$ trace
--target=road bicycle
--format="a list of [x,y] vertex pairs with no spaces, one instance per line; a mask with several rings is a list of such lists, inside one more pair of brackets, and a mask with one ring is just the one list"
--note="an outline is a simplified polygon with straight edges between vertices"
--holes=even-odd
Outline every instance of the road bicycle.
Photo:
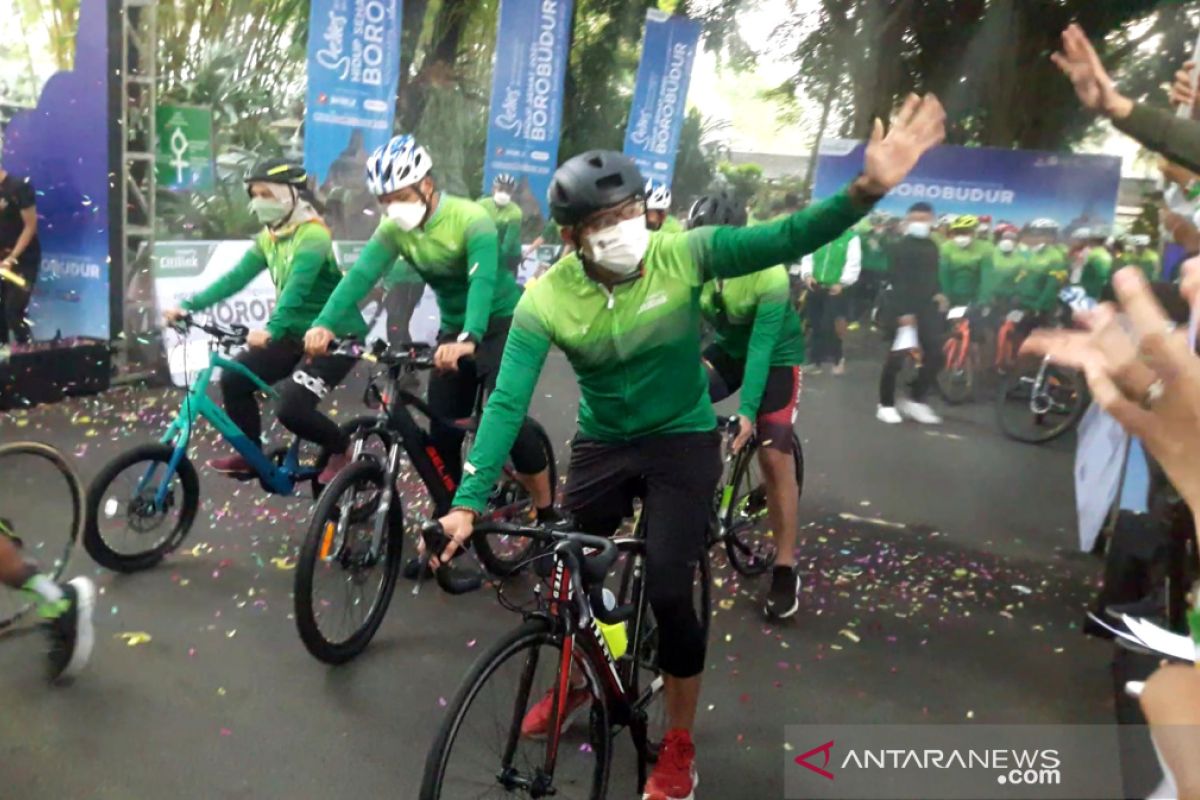
[[1017,364],[1020,346],[1022,342],[1019,325],[1026,319],[1027,312],[1020,309],[1013,309],[1006,314],[1004,320],[998,328],[997,332],[995,356],[993,362],[993,368],[996,374],[1003,376],[1009,373]]
[[[419,797],[423,800],[445,800],[491,796],[598,800],[607,796],[614,739],[624,727],[630,730],[637,757],[637,789],[639,796],[657,752],[657,736],[665,726],[662,675],[658,668],[658,634],[644,591],[644,529],[640,516],[633,538],[609,539],[549,528],[519,527],[483,522],[476,526],[473,538],[503,531],[508,535],[530,537],[551,561],[548,582],[542,586],[533,609],[521,609],[524,621],[484,652],[470,669],[450,704],[428,754]],[[710,611],[708,559],[702,551],[696,562],[699,618],[707,627]],[[550,717],[543,738],[522,734],[527,714],[536,703],[549,701]],[[426,553],[441,553],[448,539],[435,522],[423,529]],[[600,624],[627,626],[625,653],[614,652]],[[612,603],[606,602],[605,579],[622,555],[619,589]],[[436,573],[439,585],[451,594],[462,591],[443,568]],[[573,733],[570,723],[582,714],[584,730]]]
[[[294,583],[294,612],[300,638],[313,657],[330,664],[344,663],[362,652],[378,630],[393,596],[403,549],[406,509],[427,498],[432,503],[428,513],[437,518],[449,511],[457,486],[426,431],[413,416],[414,409],[428,420],[436,419],[467,431],[464,452],[469,451],[483,401],[482,392],[476,399],[476,416],[466,420],[442,420],[425,402],[404,388],[413,372],[432,370],[434,348],[425,344],[401,344],[389,349],[383,342],[370,350],[354,343],[334,343],[340,354],[354,356],[383,367],[367,383],[365,402],[379,411],[375,417],[362,417],[352,422],[354,447],[351,463],[325,488],[313,512],[300,553]],[[491,575],[504,578],[517,572],[531,555],[532,541],[499,533],[475,538],[474,552]],[[527,520],[535,514],[530,496],[511,464],[507,464],[489,500],[486,520]],[[547,461],[551,487],[556,486],[556,462],[549,436],[537,422],[527,417]],[[420,481],[418,487],[403,486],[402,453]]]
[[[36,560],[41,571],[56,582],[64,575],[81,533],[83,521],[83,486],[64,454],[46,443],[22,441],[0,445],[0,486],[4,486],[3,499],[0,503],[0,534],[13,540],[27,556]],[[0,586],[0,630],[11,627],[35,605],[29,594]]]
[[88,488],[83,543],[94,560],[106,568],[126,573],[149,569],[181,545],[193,525],[200,500],[199,479],[187,452],[199,419],[207,420],[251,466],[254,472],[230,477],[240,480],[257,480],[265,491],[289,497],[301,485],[310,484],[315,497],[321,491],[317,479],[331,454],[295,437],[290,445],[261,450],[206,393],[216,368],[237,372],[252,381],[267,397],[278,398],[277,393],[250,370],[228,356],[232,349],[244,345],[249,331],[245,326],[197,322],[190,314],[175,324],[180,331],[193,328],[209,334],[209,362],[190,383],[178,413],[158,442],[143,444],[122,453],[105,465]]
[[[757,454],[763,445],[756,433],[740,451],[734,452],[731,444],[739,431],[739,417],[733,416],[721,421],[725,436],[725,465],[722,482],[717,492],[714,524],[710,527],[709,546],[723,545],[730,563],[743,576],[752,577],[762,574],[774,565],[778,552],[774,534],[769,525],[766,484]],[[799,497],[803,495],[805,465],[802,445],[798,435],[792,430],[792,451]]]
[[952,329],[943,345],[943,365],[937,376],[937,385],[940,393],[947,403],[957,405],[969,402],[974,399],[981,359],[979,340],[973,337],[969,306],[960,306],[949,309],[946,317]]

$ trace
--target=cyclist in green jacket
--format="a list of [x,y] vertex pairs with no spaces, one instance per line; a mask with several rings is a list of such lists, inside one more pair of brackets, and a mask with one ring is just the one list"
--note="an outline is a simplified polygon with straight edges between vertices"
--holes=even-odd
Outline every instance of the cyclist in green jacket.
[[670,214],[673,200],[671,189],[668,185],[661,181],[650,179],[646,183],[644,192],[646,199],[646,218],[648,228],[653,231],[661,231],[665,233],[676,233],[684,231],[684,227],[679,220]]
[[1109,284],[1113,270],[1113,257],[1105,245],[1106,234],[1096,231],[1088,231],[1087,242],[1084,249],[1082,271],[1079,278],[1079,283],[1091,298],[1099,302]]
[[1127,262],[1141,269],[1148,281],[1153,282],[1161,280],[1161,261],[1158,253],[1150,247],[1151,239],[1149,235],[1141,234],[1135,234],[1128,237],[1130,248],[1126,255]]
[[517,179],[509,174],[500,174],[493,180],[493,191],[491,195],[478,201],[496,225],[501,266],[517,275],[522,255],[521,233],[523,213],[519,205],[512,201],[517,188]]
[[[449,476],[457,483],[461,477],[464,430],[445,421],[471,417],[479,389],[490,390],[495,383],[500,360],[521,292],[511,272],[498,267],[497,229],[486,211],[473,201],[440,193],[431,174],[432,159],[411,136],[401,135],[376,150],[367,163],[367,183],[385,209],[386,216],[338,288],[330,296],[305,336],[305,346],[310,355],[324,354],[333,338],[357,333],[340,323],[400,259],[419,274],[435,293],[441,317],[434,371],[428,385],[428,403],[438,417],[431,421],[431,436]],[[541,515],[551,514],[552,498],[544,455],[535,432],[524,425],[512,451],[514,464]]]
[[1038,320],[1053,312],[1057,306],[1057,294],[1070,278],[1065,253],[1057,243],[1059,224],[1052,219],[1042,218],[1029,222],[1024,231],[1023,238],[1030,248],[1027,262],[1019,270],[1014,280],[1014,299],[1018,308],[1029,313],[1026,319],[1031,330]]
[[978,302],[983,278],[991,269],[990,261],[991,257],[990,247],[976,238],[979,221],[975,215],[959,215],[949,226],[949,238],[941,248],[939,277],[942,291],[952,306],[970,305]]
[[[768,617],[783,619],[793,616],[799,608],[800,577],[796,562],[796,543],[798,536],[798,488],[793,455],[793,425],[801,382],[800,367],[805,357],[805,340],[800,319],[790,301],[788,272],[781,265],[732,279],[716,278],[704,284],[701,296],[701,313],[714,330],[716,340],[702,353],[709,380],[710,399],[716,404],[741,389],[738,413],[740,428],[732,447],[740,451],[755,430],[762,445],[758,452],[766,487],[768,515],[777,539],[777,560],[763,608]],[[688,216],[689,230],[715,225],[743,226],[746,220],[745,208],[725,192],[700,198],[693,205]]]
[[[644,800],[681,800],[692,797],[696,778],[692,734],[705,658],[705,628],[696,616],[692,589],[697,560],[703,557],[714,492],[721,473],[720,442],[700,354],[700,298],[704,282],[712,278],[733,278],[794,260],[836,237],[863,216],[944,134],[944,113],[936,97],[908,98],[886,138],[879,122],[864,154],[864,172],[847,189],[784,219],[749,228],[708,227],[681,234],[652,233],[646,228],[643,179],[633,161],[616,152],[591,151],[566,161],[555,174],[549,193],[550,211],[581,250],[562,259],[520,300],[495,391],[491,396],[469,460],[472,467],[442,524],[453,541],[436,560],[444,563],[469,536],[523,418],[551,344],[563,349],[580,382],[579,433],[572,451],[565,502],[582,529],[600,533],[615,531],[637,493],[643,497],[643,520],[647,528],[646,589],[658,627],[668,729],[658,761],[645,789]],[[522,731],[528,736],[548,732],[553,703],[545,698],[528,711]],[[571,692],[567,710],[576,711],[588,702],[590,691]]]
[[[297,436],[325,447],[333,454],[318,480],[327,484],[347,462],[348,435],[317,409],[319,403],[349,372],[356,363],[352,358],[323,354],[304,360],[303,335],[342,279],[332,250],[332,236],[312,201],[305,169],[284,159],[270,159],[259,164],[246,179],[252,212],[264,226],[239,264],[209,287],[164,313],[170,323],[193,311],[201,311],[239,292],[264,270],[268,271],[277,291],[277,302],[265,329],[250,331],[247,349],[236,359],[269,384],[291,377],[281,390],[277,416],[280,423]],[[261,445],[262,425],[254,382],[236,372],[223,372],[220,380],[226,413],[251,441]],[[254,468],[238,453],[207,462],[216,471],[233,475],[253,474]],[[335,323],[346,332],[365,336],[366,324],[355,306],[341,310]]]
[[1017,276],[1028,263],[1030,252],[1027,244],[1023,246],[1018,241],[1021,231],[1012,223],[1000,223],[996,229],[997,240],[994,253],[989,264],[989,269],[983,277],[980,296],[981,305],[994,306],[999,310],[1006,308],[1015,291]]

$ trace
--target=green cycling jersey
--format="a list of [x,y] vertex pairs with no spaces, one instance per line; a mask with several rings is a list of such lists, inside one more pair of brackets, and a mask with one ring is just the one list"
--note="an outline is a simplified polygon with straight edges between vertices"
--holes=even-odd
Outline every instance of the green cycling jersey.
[[981,241],[972,239],[968,246],[963,247],[951,240],[944,243],[940,251],[939,279],[942,292],[953,306],[969,305],[978,301],[985,274],[990,271],[990,249]]
[[521,293],[511,272],[499,268],[496,227],[485,210],[471,200],[442,194],[435,210],[423,227],[409,232],[402,231],[391,219],[383,221],[314,323],[340,336],[350,334],[338,325],[350,309],[356,309],[377,282],[401,258],[434,290],[441,317],[441,331],[448,334],[465,332],[481,340],[492,318],[511,316]]
[[985,304],[1011,299],[1016,291],[1016,278],[1029,262],[1029,251],[1014,250],[1007,253],[997,248],[990,262],[990,269],[984,276],[981,292],[980,302]]
[[1064,251],[1057,246],[1048,245],[1039,250],[1034,250],[1030,252],[1026,263],[1018,272],[1014,280],[1013,296],[1019,308],[1026,311],[1037,313],[1051,312],[1056,308],[1058,291],[1068,282],[1069,272]]
[[523,213],[519,205],[514,202],[510,202],[503,206],[498,206],[491,196],[479,199],[478,204],[489,214],[497,228],[499,255],[503,262],[512,264],[520,260],[522,250],[521,233],[523,218]]
[[757,416],[771,367],[801,365],[805,357],[805,339],[799,318],[790,301],[789,275],[781,265],[733,279],[715,279],[704,284],[701,296],[702,315],[714,328],[716,345],[727,355],[745,365],[740,393],[739,414],[754,420]]
[[[262,271],[267,270],[276,289],[277,300],[266,329],[273,339],[302,338],[322,310],[342,279],[333,251],[331,232],[321,221],[313,220],[277,232],[265,229],[256,236],[251,247],[235,268],[205,289],[182,303],[184,309],[190,311],[202,310],[235,294],[246,286]],[[340,310],[329,319],[346,335],[366,335],[366,325],[356,306]]]
[[1113,258],[1106,248],[1098,246],[1090,249],[1085,257],[1080,279],[1080,284],[1092,299],[1099,300],[1108,284],[1112,273]]
[[663,233],[677,233],[684,232],[685,228],[678,218],[668,214],[664,218],[660,231]]
[[575,371],[581,391],[578,419],[581,436],[611,442],[655,435],[714,430],[716,424],[700,354],[700,299],[704,283],[713,277],[733,278],[797,259],[839,235],[866,213],[844,192],[775,222],[747,228],[707,227],[680,234],[652,233],[639,278],[609,287],[590,278],[577,254],[568,254],[555,265],[520,299],[494,391],[490,397],[454,504],[481,511],[524,418],[551,344],[563,350]]

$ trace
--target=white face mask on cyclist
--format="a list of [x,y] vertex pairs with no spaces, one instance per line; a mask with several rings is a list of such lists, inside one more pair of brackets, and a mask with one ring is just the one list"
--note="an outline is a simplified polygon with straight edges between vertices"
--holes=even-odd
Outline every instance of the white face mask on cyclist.
[[493,194],[493,200],[498,207],[504,207],[510,204],[512,198],[508,192],[498,191]]
[[908,222],[906,229],[906,234],[911,237],[925,239],[929,237],[931,230],[931,225],[927,222],[918,221]]
[[425,203],[418,201],[412,202],[395,202],[387,204],[386,211],[388,218],[404,231],[408,232],[417,228],[425,218],[427,207]]
[[960,248],[967,248],[971,244],[972,238],[967,235],[958,235],[953,238],[954,244]]
[[637,272],[648,248],[650,240],[650,232],[646,225],[645,215],[639,215],[586,237],[591,250],[590,260],[607,271],[619,277],[626,277]]
[[1011,239],[1002,239],[997,245],[998,249],[1004,253],[1012,253],[1016,247],[1016,242]]

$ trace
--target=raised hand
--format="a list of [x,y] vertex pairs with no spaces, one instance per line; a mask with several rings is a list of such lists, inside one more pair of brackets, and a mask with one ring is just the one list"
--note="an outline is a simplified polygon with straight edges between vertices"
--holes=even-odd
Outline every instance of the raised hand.
[[1185,62],[1182,68],[1175,73],[1174,79],[1169,91],[1169,99],[1171,104],[1175,106],[1184,105],[1191,107],[1195,102],[1195,89],[1193,85],[1192,74],[1195,64],[1191,62]]
[[1124,118],[1132,109],[1132,102],[1121,95],[1100,60],[1098,55],[1081,27],[1073,23],[1062,32],[1063,49],[1051,55],[1051,59],[1071,82],[1081,103],[1087,108],[1117,118]]
[[913,94],[908,96],[886,132],[882,121],[876,119],[873,131],[865,151],[863,176],[867,192],[879,196],[885,194],[902,181],[917,163],[923,154],[940,143],[945,135],[945,111],[936,96],[929,94],[922,97]]

